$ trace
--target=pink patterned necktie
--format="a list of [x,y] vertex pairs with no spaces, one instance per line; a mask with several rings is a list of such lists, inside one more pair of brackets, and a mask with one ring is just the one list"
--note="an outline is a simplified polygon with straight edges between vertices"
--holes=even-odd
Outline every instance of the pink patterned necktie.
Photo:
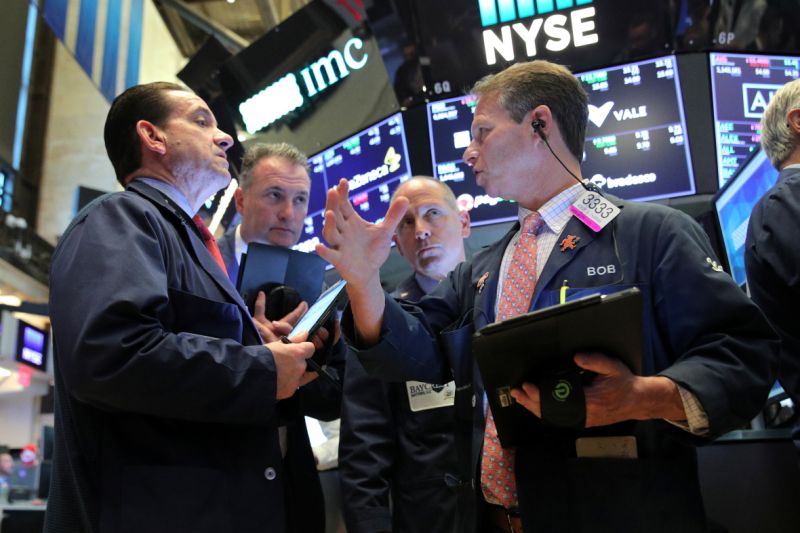
[[[511,264],[503,282],[497,319],[499,321],[527,312],[537,279],[537,246],[536,237],[542,226],[543,221],[539,212],[533,212],[523,219],[521,235],[514,248]],[[489,503],[498,503],[508,509],[516,507],[517,499],[513,451],[502,448],[497,435],[497,431],[491,411],[487,408],[487,416],[484,436],[481,471],[481,485],[484,497]]]

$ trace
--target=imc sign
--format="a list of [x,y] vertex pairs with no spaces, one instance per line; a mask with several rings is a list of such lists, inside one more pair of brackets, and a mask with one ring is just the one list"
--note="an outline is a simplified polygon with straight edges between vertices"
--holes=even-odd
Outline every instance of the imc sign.
[[341,51],[334,49],[326,56],[321,57],[296,73],[290,73],[262,90],[239,105],[239,110],[248,132],[254,134],[303,105],[310,99],[349,75],[351,71],[361,70],[367,63],[369,54],[363,50],[364,42],[355,36],[347,41]]
[[576,48],[596,44],[598,40],[594,18],[596,9],[592,6],[580,7],[592,3],[591,0],[478,0],[481,23],[483,27],[483,41],[487,66],[498,63],[498,56],[507,62],[523,59],[515,57],[515,43],[520,42],[524,44],[525,52],[528,59],[536,57],[542,46],[549,52],[561,52],[571,47]]

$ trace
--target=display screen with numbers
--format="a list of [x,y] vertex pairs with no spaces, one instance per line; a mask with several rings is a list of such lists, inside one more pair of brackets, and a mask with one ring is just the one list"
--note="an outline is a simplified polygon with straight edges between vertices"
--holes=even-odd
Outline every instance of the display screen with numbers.
[[718,179],[720,187],[727,181],[758,147],[760,140],[760,122],[762,114],[775,92],[788,81],[798,78],[800,61],[797,57],[723,53],[710,53],[710,62],[717,158]]
[[401,113],[396,113],[366,129],[310,157],[311,192],[308,212],[300,242],[293,248],[304,251],[313,251],[316,244],[321,242],[327,189],[339,183],[341,177],[349,180],[350,198],[355,208],[366,221],[375,222],[382,220],[388,207],[391,194],[402,182],[411,177],[405,130]]
[[473,173],[463,160],[463,153],[471,140],[470,129],[477,98],[473,96],[461,96],[427,104],[427,110],[433,171],[433,176],[446,183],[453,189],[460,209],[470,212],[471,224],[474,226],[516,219],[517,214],[516,203],[489,196],[476,183]]
[[778,172],[772,165],[763,151],[756,151],[749,159],[742,164],[737,172],[725,185],[714,198],[714,206],[724,244],[724,248],[730,274],[740,286],[746,282],[745,259],[745,244],[750,215],[756,204],[777,182]]
[[686,125],[676,60],[673,55],[577,74],[589,96],[589,120],[582,167],[583,176],[605,191],[624,199],[634,200],[653,200],[695,194],[695,186],[686,131]]

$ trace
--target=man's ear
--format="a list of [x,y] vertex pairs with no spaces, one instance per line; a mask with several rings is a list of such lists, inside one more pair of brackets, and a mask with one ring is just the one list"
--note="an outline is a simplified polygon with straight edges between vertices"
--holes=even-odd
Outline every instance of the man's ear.
[[238,213],[242,215],[244,208],[244,194],[242,188],[238,187],[234,193],[234,197],[235,207]]
[[401,256],[401,257],[405,257],[402,247],[396,233],[395,232],[392,236],[392,240],[395,244],[397,248],[398,252]]
[[471,222],[469,212],[465,210],[461,210],[458,214],[461,225],[462,226],[461,233],[462,238],[466,238],[470,235],[471,231]]
[[143,150],[148,151],[162,155],[166,155],[166,138],[162,130],[147,120],[139,120],[136,124],[136,131],[140,141]]
[[[541,133],[548,139],[555,129],[552,113],[548,105],[540,104],[528,113],[526,119],[533,135],[538,137]],[[537,123],[537,127],[535,130],[532,124]]]
[[800,135],[800,108],[797,108],[790,110],[787,116],[787,121],[789,126],[796,135]]

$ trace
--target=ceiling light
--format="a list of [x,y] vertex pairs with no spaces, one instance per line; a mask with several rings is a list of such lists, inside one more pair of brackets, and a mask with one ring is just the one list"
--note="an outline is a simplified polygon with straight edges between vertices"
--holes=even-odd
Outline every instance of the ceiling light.
[[4,305],[12,307],[17,307],[21,306],[22,301],[19,297],[12,295],[0,295],[0,305]]

